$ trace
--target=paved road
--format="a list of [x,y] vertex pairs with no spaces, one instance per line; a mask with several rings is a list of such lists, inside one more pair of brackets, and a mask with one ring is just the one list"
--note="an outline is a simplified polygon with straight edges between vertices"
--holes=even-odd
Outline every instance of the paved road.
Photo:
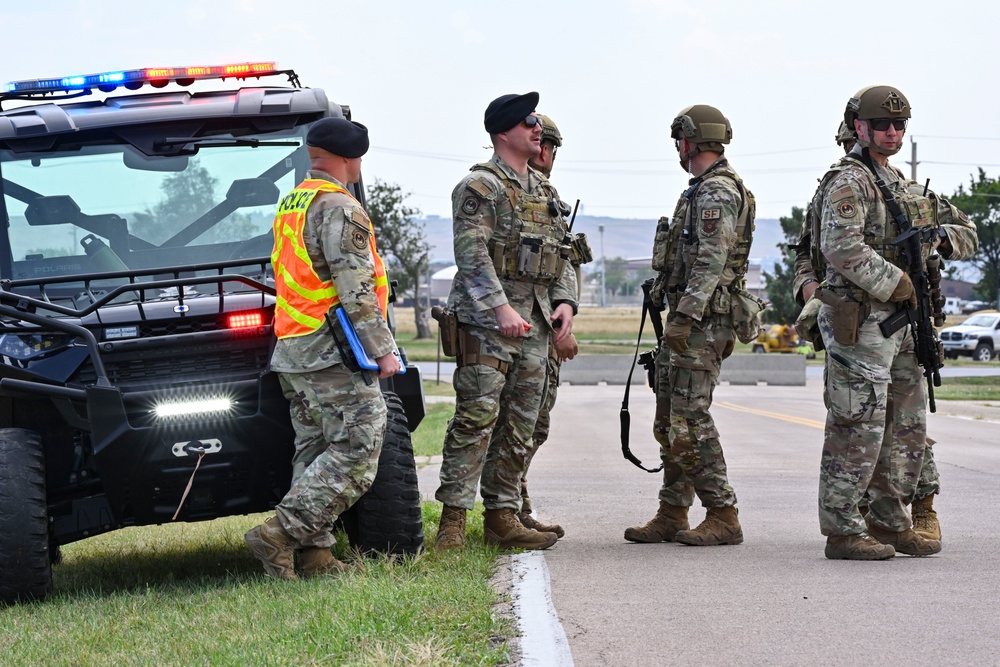
[[[696,548],[672,544],[634,545],[622,539],[623,528],[648,521],[656,509],[659,476],[642,472],[621,458],[618,419],[623,386],[563,386],[554,412],[552,437],[535,458],[529,482],[539,517],[560,521],[568,535],[544,555],[551,581],[551,597],[577,667],[660,664],[823,665],[887,664],[892,665],[1000,664],[1000,573],[1000,408],[941,400],[929,424],[945,490],[936,502],[943,524],[945,550],[936,557],[920,559],[902,556],[886,562],[868,563],[825,560],[816,509],[819,456],[824,418],[821,379],[810,375],[806,387],[719,386],[713,411],[722,437],[747,541],[739,547]],[[632,389],[632,451],[646,463],[656,463],[658,450],[650,432],[654,402],[649,390]],[[704,510],[692,509],[692,526],[702,519]],[[995,370],[965,367],[977,374]]]
[[[806,387],[721,386],[716,390],[714,414],[722,436],[747,541],[739,547],[696,548],[671,544],[634,545],[621,538],[624,528],[650,519],[657,505],[658,476],[642,472],[622,459],[618,442],[618,415],[623,387],[563,387],[554,415],[553,437],[534,459],[530,484],[540,517],[556,519],[567,528],[567,536],[545,555],[551,579],[553,603],[565,629],[577,667],[658,664],[778,665],[879,663],[888,665],[993,664],[1000,662],[1000,576],[996,573],[1000,550],[1000,410],[942,402],[930,421],[945,490],[937,503],[943,523],[945,550],[937,557],[919,559],[902,556],[886,562],[866,563],[825,560],[817,523],[816,500],[819,456],[824,416],[820,383],[812,379]],[[649,431],[653,409],[653,394],[632,392],[633,451],[646,462],[655,462],[657,449]],[[694,509],[693,524],[701,520],[704,510]]]

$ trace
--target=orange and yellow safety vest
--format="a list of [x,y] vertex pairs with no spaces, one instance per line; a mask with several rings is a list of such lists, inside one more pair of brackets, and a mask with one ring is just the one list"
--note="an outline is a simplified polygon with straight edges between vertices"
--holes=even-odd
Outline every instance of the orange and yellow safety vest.
[[[306,335],[317,331],[324,323],[326,314],[340,302],[332,280],[321,280],[314,269],[303,240],[303,234],[308,208],[317,194],[324,192],[341,192],[354,199],[346,189],[334,183],[320,179],[306,179],[280,202],[274,223],[274,247],[271,258],[274,269],[277,297],[274,325],[276,336],[280,339]],[[374,263],[374,279],[376,297],[383,316],[387,313],[389,289],[385,266],[377,251],[374,230],[369,222],[370,248]]]

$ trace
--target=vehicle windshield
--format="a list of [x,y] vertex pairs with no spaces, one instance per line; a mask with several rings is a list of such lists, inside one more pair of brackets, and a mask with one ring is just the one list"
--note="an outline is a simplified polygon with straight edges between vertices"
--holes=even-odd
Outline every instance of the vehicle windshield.
[[977,327],[993,327],[998,319],[998,315],[978,314],[980,315],[971,316],[963,322],[963,325]]
[[[77,150],[23,153],[0,150],[3,197],[8,219],[5,239],[0,237],[0,277],[18,280],[39,280],[123,270],[137,271],[270,256],[273,217],[280,194],[293,188],[308,167],[308,158],[302,145],[302,127],[294,130],[240,136],[235,145],[194,148],[193,143],[182,149],[195,154],[148,157],[128,143],[86,144]],[[247,146],[247,139],[288,144]]]

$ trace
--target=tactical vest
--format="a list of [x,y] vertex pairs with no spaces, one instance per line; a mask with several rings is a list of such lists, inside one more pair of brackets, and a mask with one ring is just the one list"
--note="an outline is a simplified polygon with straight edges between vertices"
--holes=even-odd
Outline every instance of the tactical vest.
[[[326,314],[340,302],[333,281],[320,279],[313,267],[303,240],[303,232],[309,207],[318,193],[335,192],[343,193],[354,199],[345,189],[334,183],[320,179],[306,179],[280,202],[273,226],[275,244],[271,258],[274,271],[277,296],[274,323],[275,334],[279,339],[307,335],[319,329],[324,323]],[[384,262],[377,253],[374,231],[369,220],[369,243],[374,263],[373,276],[377,300],[384,317],[387,311],[389,290]]]
[[[887,184],[903,213],[913,228],[923,231],[939,228],[937,195],[929,191],[925,192],[925,187],[896,173],[897,180]],[[826,173],[821,182],[819,188],[811,203],[809,213],[812,217],[810,257],[813,269],[819,279],[824,280],[826,273],[826,262],[820,248],[820,240],[823,199],[829,184],[836,175],[858,165],[885,206],[884,198],[875,181],[875,176],[861,161],[846,155]],[[886,209],[885,224],[882,233],[868,228],[867,223],[863,231],[864,243],[872,248],[874,252],[902,270],[906,270],[905,259],[899,246],[892,243],[901,232],[899,225]],[[933,238],[925,234],[926,240],[921,243],[922,262],[933,252]]]
[[717,168],[687,189],[678,203],[671,220],[663,217],[658,221],[651,268],[662,273],[670,273],[666,282],[667,300],[671,309],[675,308],[687,286],[686,281],[690,271],[689,263],[697,256],[699,242],[694,227],[693,202],[700,187],[712,178],[730,178],[736,185],[741,197],[736,227],[737,244],[728,254],[720,283],[711,301],[712,310],[721,313],[729,312],[730,292],[744,287],[744,278],[749,266],[749,258],[755,219],[755,199],[737,174],[728,165]]
[[[566,224],[559,211],[553,192],[546,182],[542,184],[544,195],[533,195],[526,192],[510,179],[494,163],[483,163],[472,166],[472,171],[487,171],[498,177],[503,184],[512,209],[514,218],[509,226],[497,224],[488,242],[488,248],[499,279],[546,285],[559,281],[574,253]],[[486,198],[490,192],[487,184],[474,180],[468,186]]]

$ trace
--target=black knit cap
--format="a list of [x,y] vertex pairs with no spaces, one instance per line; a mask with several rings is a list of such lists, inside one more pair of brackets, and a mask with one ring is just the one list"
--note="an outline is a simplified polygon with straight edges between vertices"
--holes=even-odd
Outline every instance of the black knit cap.
[[484,118],[484,123],[486,131],[491,134],[506,132],[523,120],[535,110],[539,100],[539,92],[530,92],[522,95],[510,94],[501,96],[493,100],[487,107]]
[[369,148],[368,130],[364,125],[344,118],[323,118],[313,123],[307,132],[306,139],[307,145],[323,149],[335,155],[347,158],[357,158],[363,156]]

